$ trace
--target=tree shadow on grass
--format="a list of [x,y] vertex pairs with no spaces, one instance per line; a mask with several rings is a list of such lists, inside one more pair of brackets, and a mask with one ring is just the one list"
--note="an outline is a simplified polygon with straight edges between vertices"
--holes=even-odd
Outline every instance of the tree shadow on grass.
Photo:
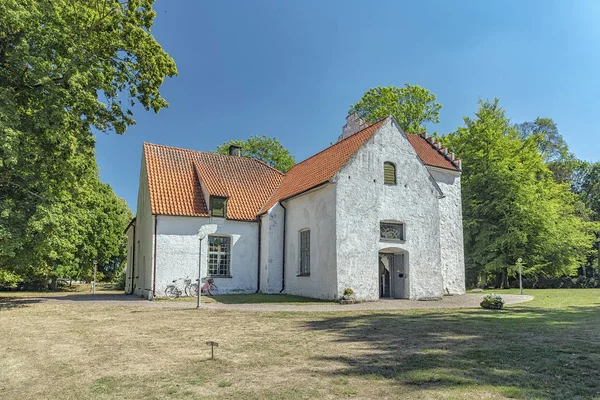
[[458,389],[486,385],[504,396],[526,398],[592,398],[600,394],[600,375],[597,371],[600,364],[600,307],[574,307],[558,310],[516,307],[498,312],[482,310],[466,310],[447,312],[425,312],[417,314],[380,313],[329,317],[307,322],[309,329],[329,332],[337,336],[337,341],[361,348],[358,356],[324,355],[316,358],[345,366],[332,372],[331,375],[358,375],[376,379],[389,379],[414,389]]
[[7,297],[0,297],[0,311],[10,310],[12,309],[26,307],[30,306],[32,304],[38,303],[41,301],[36,298],[29,298]]
[[55,296],[43,296],[43,299],[63,301],[70,302],[68,301],[79,302],[90,302],[88,301],[98,302],[105,301],[110,302],[114,301],[125,302],[130,301],[134,302],[138,302],[143,299],[141,297],[133,295],[127,295],[122,293],[118,294],[110,293],[99,293],[95,294],[88,293],[84,294],[71,294]]

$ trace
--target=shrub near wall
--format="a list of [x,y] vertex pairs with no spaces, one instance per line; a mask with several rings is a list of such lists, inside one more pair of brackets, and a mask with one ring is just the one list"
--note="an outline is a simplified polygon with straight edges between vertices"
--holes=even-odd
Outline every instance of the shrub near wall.
[[481,303],[480,304],[481,307],[487,309],[498,309],[498,310],[503,308],[504,302],[503,298],[499,295],[495,294],[488,294],[486,295],[485,295]]

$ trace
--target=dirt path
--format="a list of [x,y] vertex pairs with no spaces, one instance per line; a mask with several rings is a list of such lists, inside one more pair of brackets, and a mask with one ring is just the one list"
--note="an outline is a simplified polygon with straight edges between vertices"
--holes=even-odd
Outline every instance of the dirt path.
[[[459,296],[449,296],[437,301],[385,300],[347,305],[341,305],[336,303],[308,304],[297,303],[293,304],[260,303],[242,304],[203,303],[202,307],[208,309],[238,310],[253,311],[284,311],[313,312],[387,310],[474,308],[479,308],[479,304],[483,298],[483,294],[467,294]],[[83,295],[50,296],[21,298],[15,298],[10,301],[28,303],[55,302],[70,304],[79,304],[113,306],[169,307],[176,308],[195,308],[196,303],[192,301],[148,301],[135,296],[120,294],[102,294],[92,295],[87,294]],[[514,304],[531,301],[534,296],[507,294],[502,294],[506,304]]]

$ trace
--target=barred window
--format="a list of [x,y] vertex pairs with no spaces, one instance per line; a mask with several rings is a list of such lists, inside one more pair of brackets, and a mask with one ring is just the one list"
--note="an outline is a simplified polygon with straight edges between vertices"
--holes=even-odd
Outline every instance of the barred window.
[[404,224],[400,223],[388,223],[380,222],[380,238],[386,240],[400,240],[398,241],[404,240]]
[[396,185],[396,168],[394,164],[390,162],[384,162],[384,184],[389,185]]
[[231,247],[231,238],[224,236],[208,236],[208,276],[216,276],[227,277],[231,276],[230,269]]
[[310,230],[304,230],[300,232],[300,265],[299,276],[310,276]]

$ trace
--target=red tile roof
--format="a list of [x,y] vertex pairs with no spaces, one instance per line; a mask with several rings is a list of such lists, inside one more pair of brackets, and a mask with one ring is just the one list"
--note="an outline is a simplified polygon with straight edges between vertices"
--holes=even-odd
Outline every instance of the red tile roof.
[[261,213],[266,211],[279,201],[293,196],[329,181],[341,168],[348,160],[378,129],[383,124],[384,120],[382,120],[346,138],[341,140],[322,151],[303,161],[292,167],[286,174],[281,184],[270,199],[261,209]]
[[152,212],[154,214],[196,216],[208,216],[207,201],[202,193],[201,180],[209,195],[228,197],[227,208],[228,218],[240,220],[255,220],[259,210],[282,180],[283,174],[260,161],[250,158],[229,156],[182,149],[145,143],[144,146]]
[[[145,143],[144,148],[150,193],[152,213],[157,214],[195,216],[208,216],[207,201],[204,197],[201,182],[209,195],[228,197],[227,210],[228,218],[242,220],[255,220],[258,215],[265,212],[279,201],[292,197],[329,181],[358,150],[381,126],[385,120],[381,120],[331,146],[294,166],[284,175],[260,161],[249,158],[214,154]],[[424,164],[451,170],[459,170],[458,166],[422,136],[407,134],[409,141]]]
[[459,170],[455,164],[438,150],[435,146],[422,136],[411,134],[407,134],[409,141],[424,164],[427,165],[457,171]]

